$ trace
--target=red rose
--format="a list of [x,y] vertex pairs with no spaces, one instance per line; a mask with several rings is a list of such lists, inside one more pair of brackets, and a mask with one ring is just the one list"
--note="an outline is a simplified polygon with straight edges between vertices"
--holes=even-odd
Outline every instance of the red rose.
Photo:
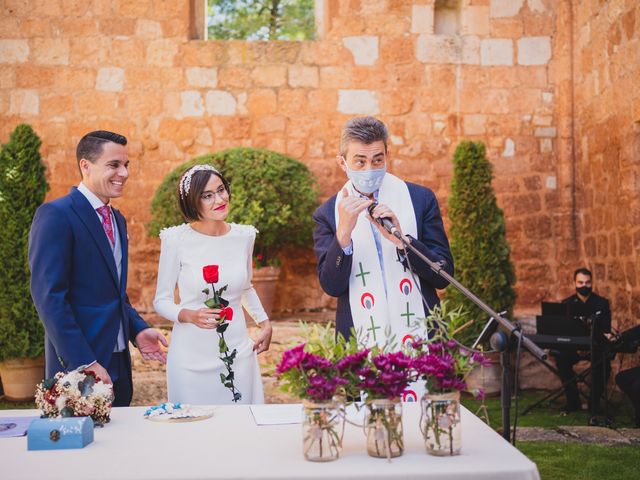
[[209,265],[203,267],[203,275],[205,282],[210,283],[217,283],[218,281],[218,265]]
[[226,307],[221,310],[220,315],[221,318],[227,321],[231,321],[233,317],[233,309],[230,307]]

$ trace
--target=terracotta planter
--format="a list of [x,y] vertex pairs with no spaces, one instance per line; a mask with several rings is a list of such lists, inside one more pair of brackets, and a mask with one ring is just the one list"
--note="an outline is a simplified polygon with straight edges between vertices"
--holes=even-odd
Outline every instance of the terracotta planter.
[[271,318],[275,298],[277,281],[280,273],[280,268],[268,266],[253,270],[253,278],[252,283],[269,318]]
[[29,401],[34,399],[36,386],[44,379],[44,357],[39,357],[34,359],[26,358],[8,359],[0,363],[0,375],[1,376],[6,399],[12,401]]
[[491,364],[487,366],[478,366],[471,371],[466,378],[467,388],[470,391],[474,389],[482,389],[485,393],[486,396],[496,396],[500,394],[501,390],[501,385],[502,371],[500,363],[500,353],[489,353],[484,355],[490,360]]

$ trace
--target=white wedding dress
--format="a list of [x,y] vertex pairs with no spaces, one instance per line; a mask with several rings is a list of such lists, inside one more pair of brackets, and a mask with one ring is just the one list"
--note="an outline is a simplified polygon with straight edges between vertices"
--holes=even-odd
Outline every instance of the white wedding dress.
[[[203,405],[232,404],[232,392],[221,384],[220,373],[228,373],[220,358],[218,343],[219,337],[215,329],[203,329],[189,323],[178,322],[178,313],[184,308],[196,310],[205,307],[204,302],[208,297],[203,293],[203,289],[212,287],[204,281],[202,270],[205,265],[219,265],[219,280],[214,288],[229,287],[222,295],[233,309],[233,317],[224,335],[230,350],[238,349],[232,368],[235,373],[234,385],[243,397],[239,403],[249,404],[264,403],[263,389],[257,357],[253,349],[254,343],[248,335],[242,305],[257,323],[267,320],[267,316],[251,283],[252,273],[252,254],[257,231],[253,226],[232,224],[229,232],[221,236],[211,236],[199,233],[187,224],[161,230],[161,247],[156,294],[154,305],[156,312],[174,323],[167,359],[167,385],[169,401]],[[179,301],[173,300],[176,284],[178,288]]]

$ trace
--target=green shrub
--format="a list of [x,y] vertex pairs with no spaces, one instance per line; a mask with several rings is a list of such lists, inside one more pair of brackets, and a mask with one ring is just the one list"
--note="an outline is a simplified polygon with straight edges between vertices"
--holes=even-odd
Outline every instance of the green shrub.
[[248,148],[235,148],[195,158],[179,166],[167,175],[157,190],[152,202],[152,220],[147,226],[150,235],[157,235],[162,228],[184,223],[178,207],[177,184],[183,172],[192,165],[205,163],[212,165],[222,172],[231,185],[232,199],[228,221],[238,223],[254,225],[260,232],[257,237],[254,253],[263,266],[274,264],[283,249],[293,246],[310,246],[313,227],[312,214],[317,205],[317,193],[314,180],[306,166],[294,159],[268,150]]
[[32,220],[37,208],[44,200],[48,186],[45,176],[45,168],[41,161],[39,150],[41,141],[30,126],[22,124],[13,131],[7,144],[3,146],[0,155],[0,236],[0,262],[2,266],[2,273],[0,277],[0,360],[9,358],[34,357],[42,355],[44,347],[44,330],[30,295],[30,276],[27,257],[29,232]]
[[[456,267],[456,278],[487,304],[497,312],[506,310],[511,316],[516,297],[514,288],[515,278],[514,270],[510,258],[510,248],[505,237],[505,222],[502,210],[498,207],[492,185],[492,167],[485,155],[485,146],[480,142],[463,141],[457,147],[454,156],[454,172],[449,200],[449,208],[451,249]],[[458,337],[465,344],[478,336],[488,318],[483,312],[453,287],[448,287],[444,296],[450,301],[452,309],[461,305],[475,321],[472,326],[464,330]]]

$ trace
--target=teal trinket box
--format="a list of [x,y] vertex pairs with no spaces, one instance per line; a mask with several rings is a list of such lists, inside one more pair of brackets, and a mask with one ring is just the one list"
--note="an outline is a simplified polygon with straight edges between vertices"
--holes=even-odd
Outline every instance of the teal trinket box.
[[91,417],[67,417],[65,418],[42,418],[33,420],[29,426],[27,434],[27,440],[28,450],[78,449],[84,447],[93,441],[94,437],[94,423]]

